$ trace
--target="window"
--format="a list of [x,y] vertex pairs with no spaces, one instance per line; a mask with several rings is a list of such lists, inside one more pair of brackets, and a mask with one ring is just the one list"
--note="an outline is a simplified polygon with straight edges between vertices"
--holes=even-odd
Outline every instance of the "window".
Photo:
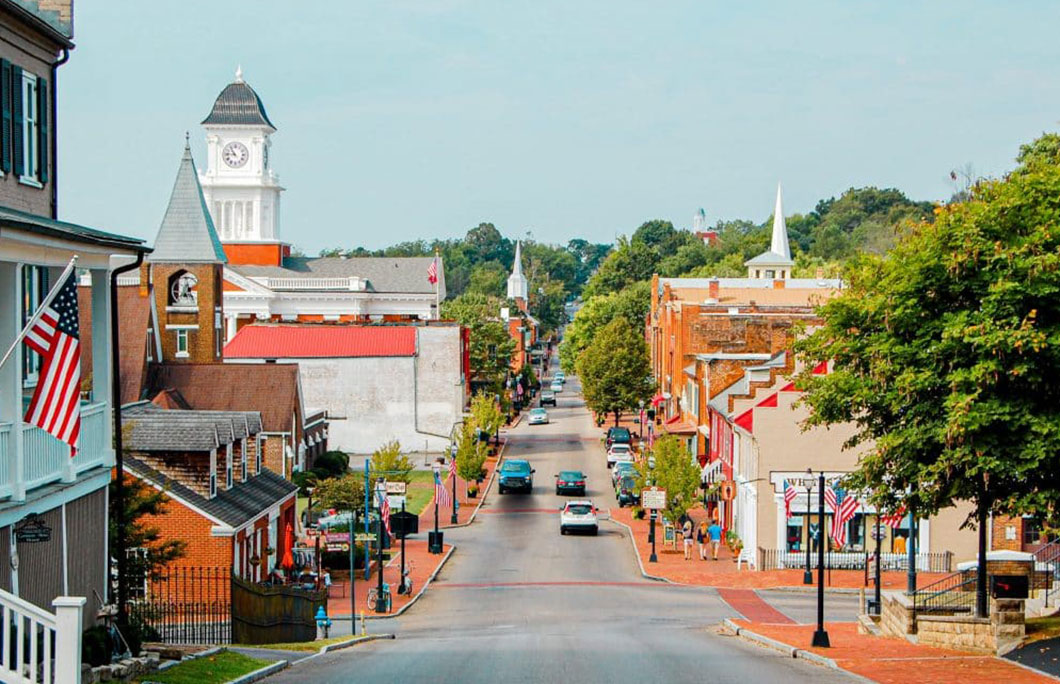
[[216,473],[211,471],[209,478],[209,497],[212,498],[216,496],[217,492],[217,478]]
[[219,358],[222,354],[222,350],[224,337],[222,333],[222,317],[220,312],[215,312],[215,356]]
[[170,277],[168,298],[167,302],[168,306],[191,307],[197,306],[197,279],[195,275],[186,271],[181,271]]
[[1024,518],[1022,528],[1022,542],[1023,546],[1032,545],[1040,544],[1041,532],[1041,525],[1039,520],[1035,518]]
[[256,440],[255,461],[255,474],[259,474],[262,470],[262,456],[264,445],[263,441],[260,438]]
[[[29,265],[24,265],[22,269],[22,294],[23,298],[22,315],[22,323],[24,327],[29,321],[48,293],[48,270],[44,267]],[[35,387],[42,362],[40,355],[23,344],[23,383],[25,387]]]
[[47,85],[45,80],[15,67],[17,77],[13,74],[12,82],[15,134],[15,170],[19,177],[20,182],[39,187],[47,180]]
[[231,449],[234,445],[230,445],[226,451],[226,489],[231,489],[233,485],[233,470]]
[[146,358],[149,363],[154,361],[153,353],[154,341],[154,332],[153,328],[147,328],[147,345]]
[[248,476],[248,464],[247,441],[245,438],[241,444],[241,480],[245,482]]
[[177,346],[176,355],[179,357],[188,357],[188,330],[182,329],[176,331],[176,336]]

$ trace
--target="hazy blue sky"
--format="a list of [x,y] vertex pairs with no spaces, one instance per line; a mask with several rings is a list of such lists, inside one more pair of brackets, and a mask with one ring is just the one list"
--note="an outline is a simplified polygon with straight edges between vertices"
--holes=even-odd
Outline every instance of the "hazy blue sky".
[[493,221],[504,233],[564,242],[575,235],[606,242],[651,218],[667,218],[686,228],[696,207],[705,206],[710,218],[765,218],[771,213],[777,180],[784,183],[787,213],[810,211],[817,200],[861,185],[896,186],[915,199],[945,199],[952,193],[949,170],[970,162],[981,175],[998,175],[1010,167],[1019,146],[1060,121],[1060,2],[797,2],[449,1],[362,0],[338,2],[94,0],[75,4],[76,51],[60,72],[60,214],[68,220],[154,239],[177,168],[186,129],[198,161],[206,149],[199,123],[240,63],[276,126],[272,161],[285,187],[282,237],[313,253],[327,245],[380,247],[404,239],[458,236],[481,221]]

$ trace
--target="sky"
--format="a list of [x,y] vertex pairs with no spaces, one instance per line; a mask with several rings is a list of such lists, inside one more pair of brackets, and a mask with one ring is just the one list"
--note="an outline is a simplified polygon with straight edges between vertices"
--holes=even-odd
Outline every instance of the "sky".
[[506,234],[561,244],[576,236],[607,243],[654,218],[687,228],[699,206],[711,221],[745,218],[762,222],[772,213],[776,184],[783,183],[786,214],[811,211],[817,201],[859,186],[897,187],[916,200],[946,200],[955,190],[949,172],[969,165],[979,176],[998,176],[1011,168],[1020,144],[1057,127],[1060,120],[1060,3],[1020,1],[769,2],[484,0],[295,2],[252,0],[107,1],[75,3],[75,50],[59,74],[60,218],[154,241],[176,173],[187,130],[196,160],[205,159],[204,133],[199,125],[239,64],[277,127],[270,160],[284,187],[281,238],[313,254],[326,247],[380,247],[406,240],[457,237],[486,220]]

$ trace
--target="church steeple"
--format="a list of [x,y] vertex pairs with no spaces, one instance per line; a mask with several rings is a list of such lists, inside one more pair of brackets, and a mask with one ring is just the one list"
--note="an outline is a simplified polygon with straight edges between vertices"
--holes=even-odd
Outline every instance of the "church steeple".
[[154,250],[148,257],[149,262],[186,263],[227,263],[226,258],[205,202],[187,137],[185,147],[169,202],[154,244]]
[[507,280],[507,299],[520,300],[525,304],[528,299],[528,279],[523,275],[521,260],[521,243],[517,240],[512,273]]
[[789,242],[783,210],[781,185],[778,183],[776,200],[774,212],[771,244],[769,250],[745,262],[748,269],[748,278],[780,280],[791,278],[791,269],[794,264],[790,250]]

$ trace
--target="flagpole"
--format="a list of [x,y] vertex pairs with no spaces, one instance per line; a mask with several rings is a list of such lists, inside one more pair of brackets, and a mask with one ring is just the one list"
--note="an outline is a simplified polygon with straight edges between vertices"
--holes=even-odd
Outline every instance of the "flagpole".
[[436,247],[435,252],[435,264],[436,270],[434,286],[435,294],[435,300],[436,320],[441,320],[440,309],[440,289],[439,284],[441,275],[439,261],[439,251]]
[[0,361],[0,368],[4,365],[15,349],[32,328],[45,310],[51,303],[58,291],[65,282],[66,278],[75,266],[78,256],[73,254],[70,261],[44,300],[37,309],[6,352]]

